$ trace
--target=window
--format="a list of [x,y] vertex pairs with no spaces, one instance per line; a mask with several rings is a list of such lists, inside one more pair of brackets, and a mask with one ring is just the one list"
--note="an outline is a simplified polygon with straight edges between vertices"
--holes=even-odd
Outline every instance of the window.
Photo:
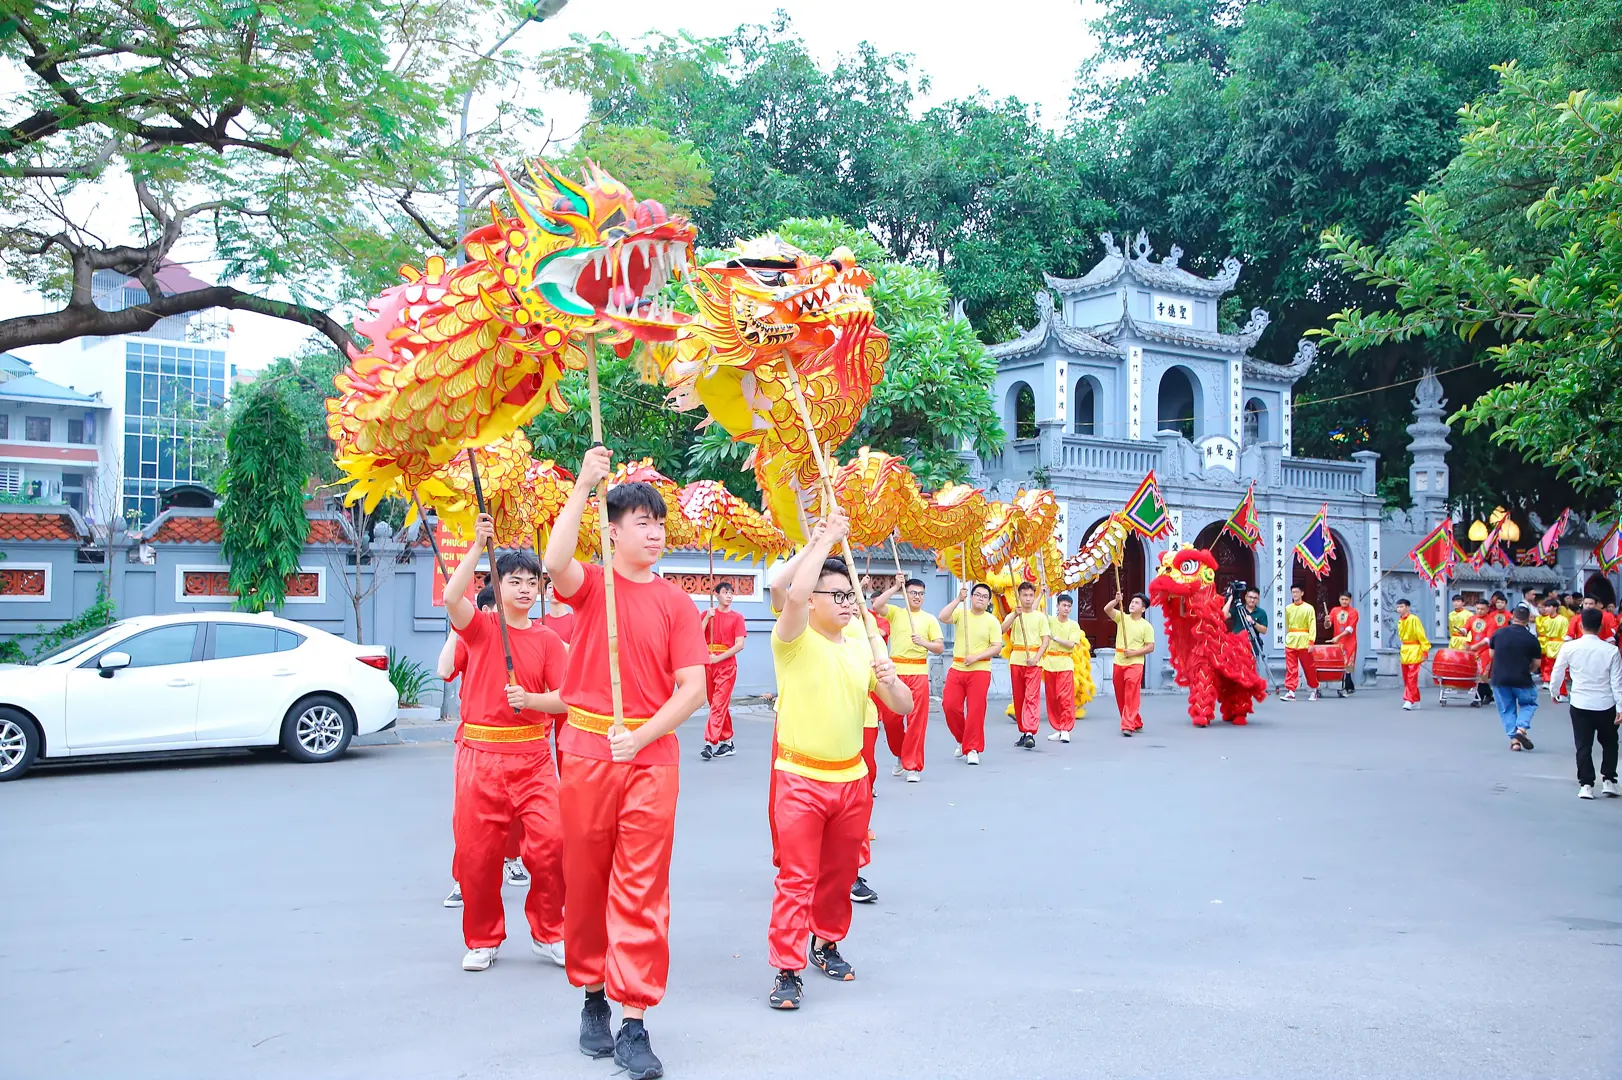
[[1246,445],[1252,445],[1263,441],[1267,438],[1266,421],[1267,408],[1259,398],[1252,398],[1245,405],[1243,417],[1242,442]]
[[222,622],[215,625],[212,659],[223,659],[277,652],[279,631],[275,627]]
[[306,639],[302,636],[290,631],[277,629],[277,652],[284,652],[292,651],[302,645]]
[[1009,393],[1010,426],[1015,439],[1028,439],[1037,437],[1036,416],[1036,406],[1034,392],[1026,382],[1019,382],[1012,387]]
[[1187,371],[1180,367],[1172,367],[1165,372],[1160,381],[1158,395],[1157,431],[1169,430],[1176,431],[1191,442],[1197,437],[1197,399],[1193,383]]
[[1073,433],[1077,435],[1094,435],[1096,422],[1096,399],[1092,380],[1084,377],[1076,383],[1073,400]]
[[25,440],[33,442],[51,442],[51,418],[30,416],[25,418]]
[[[125,401],[124,509],[137,511],[140,521],[150,521],[156,512],[158,490],[197,480],[197,464],[208,460],[206,426],[213,409],[225,403],[225,385],[214,373],[225,370],[224,354],[221,350],[133,341],[126,346],[126,382],[131,391]],[[87,438],[94,440],[93,423],[87,423]]]
[[130,668],[162,666],[190,662],[193,657],[196,638],[197,624],[187,623],[156,628],[136,635],[124,641],[114,644],[108,651],[125,652],[131,657]]
[[91,442],[93,438],[93,423],[82,418],[67,419],[67,442],[75,444],[85,444]]
[[23,480],[21,467],[14,465],[0,465],[0,492],[11,495],[18,495],[22,493]]
[[0,414],[0,439],[9,439],[9,415],[4,414]]

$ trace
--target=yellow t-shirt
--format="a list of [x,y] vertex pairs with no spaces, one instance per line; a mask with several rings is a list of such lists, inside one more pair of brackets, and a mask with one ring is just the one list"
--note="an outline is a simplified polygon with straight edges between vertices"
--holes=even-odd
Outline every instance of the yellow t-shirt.
[[1012,644],[1012,652],[1009,657],[1009,664],[1016,666],[1031,666],[1035,661],[1043,637],[1048,636],[1049,619],[1045,613],[1038,611],[1016,615],[1004,640]]
[[1048,632],[1051,639],[1048,651],[1043,658],[1041,668],[1045,671],[1074,671],[1073,649],[1084,639],[1084,635],[1078,623],[1073,620],[1062,621],[1054,617],[1048,620]]
[[895,663],[898,674],[928,674],[929,651],[911,640],[914,634],[926,641],[939,641],[944,638],[938,620],[926,612],[913,612],[906,608],[888,604],[885,614],[890,626],[889,643],[891,658]]
[[1448,613],[1449,643],[1449,649],[1463,649],[1467,647],[1469,642],[1468,624],[1472,613],[1467,609],[1462,611],[1456,611]]
[[1569,620],[1556,614],[1551,616],[1538,616],[1535,621],[1536,631],[1545,657],[1556,656],[1569,628]]
[[774,627],[771,643],[779,695],[776,726],[779,754],[773,768],[818,780],[840,782],[860,779],[868,774],[862,756],[864,722],[871,690],[877,685],[867,646],[861,639],[861,626],[854,618],[855,638],[847,626],[842,643],[833,643],[809,626],[791,643],[780,640]]
[[1305,649],[1310,647],[1316,642],[1318,621],[1315,610],[1310,604],[1304,603],[1287,605],[1285,613],[1286,634],[1285,645],[1287,649]]
[[1421,663],[1429,653],[1431,647],[1422,622],[1417,615],[1411,613],[1399,620],[1397,629],[1400,646],[1400,663],[1404,665],[1412,665]]
[[1121,667],[1140,666],[1146,661],[1144,656],[1123,657],[1122,652],[1126,649],[1137,649],[1152,645],[1154,641],[1154,634],[1152,626],[1145,617],[1133,618],[1117,609],[1110,612],[1110,616],[1117,626],[1114,664]]
[[1002,643],[1000,623],[995,616],[988,612],[974,614],[964,601],[953,613],[952,621],[955,628],[952,669],[964,671],[989,671],[992,667],[989,659],[981,660],[971,665],[964,663],[963,658],[971,654],[982,653],[994,646],[1000,647]]
[[[864,621],[859,615],[846,622],[843,632],[847,641],[855,643],[860,649],[862,655],[871,667],[872,656],[864,626]],[[866,700],[866,711],[864,715],[864,728],[876,728],[880,725],[877,706],[870,695]]]

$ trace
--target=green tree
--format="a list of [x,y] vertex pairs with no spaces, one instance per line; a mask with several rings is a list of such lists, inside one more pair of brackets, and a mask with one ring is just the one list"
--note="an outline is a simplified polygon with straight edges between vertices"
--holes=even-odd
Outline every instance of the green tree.
[[1519,264],[1498,262],[1468,235],[1478,220],[1476,207],[1455,205],[1440,193],[1419,192],[1409,203],[1411,226],[1398,247],[1385,253],[1337,228],[1325,234],[1324,248],[1343,271],[1376,288],[1394,290],[1395,310],[1346,309],[1334,315],[1324,338],[1350,354],[1394,342],[1452,334],[1469,342],[1485,331],[1497,341],[1485,351],[1509,381],[1484,394],[1459,413],[1468,428],[1490,429],[1492,438],[1567,476],[1600,507],[1622,505],[1622,98],[1564,91],[1557,79],[1525,73],[1512,64],[1500,67],[1502,90],[1465,113],[1466,131],[1459,163],[1468,170],[1512,177],[1545,174],[1563,177],[1524,207],[1537,236],[1510,241],[1522,251],[1546,253]]
[[[492,19],[509,14],[504,0],[474,0],[458,5],[422,5],[401,0],[304,0],[275,4],[224,0],[130,3],[125,0],[0,0],[0,66],[20,87],[0,142],[0,272],[62,304],[57,310],[0,318],[0,349],[147,330],[161,318],[216,307],[250,310],[308,325],[342,346],[350,334],[329,310],[390,283],[400,262],[418,259],[424,243],[448,251],[454,243],[454,208],[446,199],[458,164],[512,154],[514,124],[533,117],[508,96],[494,95],[497,120],[471,133],[465,159],[452,126],[464,90],[514,76],[513,53],[491,63],[480,60]],[[178,249],[206,251],[226,279],[253,283],[173,291],[163,285],[159,269]],[[103,310],[92,301],[92,276],[105,269],[140,280],[150,299],[118,311]],[[291,302],[265,295],[271,288],[290,294]]]
[[326,400],[334,395],[334,378],[347,362],[326,340],[313,338],[304,343],[294,356],[277,358],[259,374],[256,383],[275,385],[282,398],[297,419],[302,435],[304,471],[320,485],[335,483],[340,474],[333,460],[336,449],[328,436]]
[[222,504],[219,510],[223,553],[230,566],[230,583],[240,609],[256,612],[280,607],[284,601],[286,576],[296,572],[309,525],[304,503],[306,447],[300,423],[273,383],[251,388],[226,437],[227,463],[223,479]]
[[701,155],[690,142],[675,139],[659,128],[647,126],[591,125],[583,133],[564,160],[567,171],[579,170],[589,158],[631,189],[639,199],[655,199],[672,211],[690,214],[713,204],[715,195],[710,185],[712,174]]

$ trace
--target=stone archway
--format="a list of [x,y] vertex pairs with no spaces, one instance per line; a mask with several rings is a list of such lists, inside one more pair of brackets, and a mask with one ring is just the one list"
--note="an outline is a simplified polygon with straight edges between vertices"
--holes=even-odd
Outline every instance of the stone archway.
[[[1328,643],[1332,637],[1324,622],[1324,615],[1337,604],[1339,595],[1349,590],[1349,568],[1350,552],[1345,539],[1338,531],[1331,529],[1336,550],[1330,560],[1327,574],[1319,579],[1295,557],[1292,546],[1290,558],[1293,569],[1291,586],[1302,586],[1304,601],[1312,605],[1317,614],[1317,643]],[[1362,607],[1353,593],[1355,607]]]
[[[1074,615],[1093,648],[1113,648],[1115,640],[1115,626],[1104,614],[1105,605],[1115,596],[1116,578],[1114,568],[1109,568],[1092,583],[1076,590],[1076,608]],[[1120,588],[1128,597],[1135,592],[1145,592],[1147,579],[1147,551],[1140,537],[1134,534],[1126,539],[1120,571]],[[1108,518],[1103,516],[1093,522],[1082,535],[1089,540],[1094,533]]]
[[1218,566],[1215,584],[1219,594],[1224,594],[1231,583],[1241,580],[1255,586],[1257,567],[1255,553],[1224,528],[1225,521],[1216,521],[1206,526],[1198,535],[1194,546],[1208,550],[1218,562]]

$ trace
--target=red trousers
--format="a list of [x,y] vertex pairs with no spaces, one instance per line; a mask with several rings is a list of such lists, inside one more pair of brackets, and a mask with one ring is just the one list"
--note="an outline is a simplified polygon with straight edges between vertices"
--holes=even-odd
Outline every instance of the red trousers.
[[903,674],[898,676],[913,694],[913,709],[905,717],[880,703],[879,708],[880,719],[884,729],[888,748],[904,770],[920,772],[924,769],[925,740],[929,711],[929,679],[927,674]]
[[1309,648],[1285,649],[1285,689],[1292,692],[1298,688],[1300,680],[1300,674],[1304,672],[1308,687],[1316,690],[1319,686],[1318,679],[1312,660]]
[[1408,703],[1417,703],[1422,699],[1419,686],[1420,664],[1401,664],[1401,670],[1403,685],[1403,702]]
[[735,657],[720,663],[706,665],[704,670],[708,708],[708,719],[706,724],[704,740],[708,745],[732,741],[734,734],[730,703],[737,676],[737,662]]
[[[515,816],[508,830],[506,841],[503,851],[504,861],[521,857],[521,842],[523,834],[522,820]],[[452,881],[460,881],[457,865],[456,856],[453,843],[453,851],[451,873]]]
[[1143,726],[1140,713],[1141,694],[1144,672],[1144,664],[1130,665],[1114,665],[1113,670],[1113,684],[1120,717],[1121,730],[1131,732],[1141,730]]
[[1075,687],[1073,670],[1059,671],[1043,671],[1043,681],[1047,702],[1047,713],[1050,726],[1054,731],[1072,731],[1075,724]]
[[532,937],[548,944],[563,939],[565,886],[559,790],[549,742],[538,741],[534,752],[518,754],[493,752],[463,743],[457,747],[453,812],[454,857],[452,866],[463,895],[463,927],[467,948],[497,947],[506,937],[506,919],[502,896],[504,856],[513,822],[521,822],[521,858],[532,876],[524,908]]
[[1040,703],[1040,693],[1042,682],[1042,671],[1038,666],[1009,664],[1018,731],[1033,734],[1039,729]]
[[678,766],[640,766],[564,754],[560,787],[564,826],[563,869],[569,897],[564,923],[568,979],[575,986],[606,984],[608,998],[627,1006],[646,1009],[658,1004],[665,992],[669,965],[669,874],[679,782]]
[[774,968],[801,971],[807,964],[808,933],[829,941],[843,941],[851,921],[850,890],[856,877],[873,805],[871,787],[864,779],[839,783],[816,780],[774,769],[771,815],[779,862],[768,932],[769,961]]
[[1490,650],[1484,642],[1476,652],[1477,672],[1477,681],[1484,684],[1490,682],[1492,662],[1492,655]]
[[1552,674],[1555,657],[1546,655],[1542,657],[1540,664],[1540,673],[1542,681],[1547,684]]
[[990,671],[963,671],[954,667],[947,672],[942,705],[949,731],[964,752],[983,752],[985,748],[984,722],[990,679]]

